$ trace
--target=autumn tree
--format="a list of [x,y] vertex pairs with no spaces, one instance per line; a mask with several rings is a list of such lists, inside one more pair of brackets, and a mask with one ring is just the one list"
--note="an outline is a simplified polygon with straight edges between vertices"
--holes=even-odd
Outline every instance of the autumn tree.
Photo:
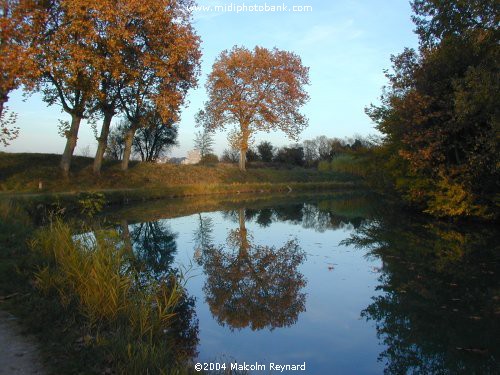
[[127,170],[135,133],[140,128],[148,125],[147,117],[152,113],[157,113],[164,122],[178,122],[180,108],[183,104],[188,90],[196,85],[199,71],[199,60],[201,55],[199,47],[200,42],[191,25],[191,15],[188,10],[191,0],[163,0],[159,1],[153,0],[144,1],[138,0],[124,2],[129,12],[126,33],[127,38],[124,48],[123,58],[128,69],[124,74],[125,85],[120,89],[119,96],[120,105],[130,125],[126,132],[124,153],[122,161],[122,169]]
[[492,216],[495,210],[495,195],[498,190],[500,172],[498,168],[500,151],[498,137],[500,126],[500,114],[496,97],[500,90],[498,29],[493,26],[495,1],[465,1],[417,0],[412,3],[416,14],[414,18],[420,39],[420,51],[407,49],[392,58],[393,70],[387,74],[389,85],[384,92],[381,105],[369,108],[368,113],[385,136],[382,148],[386,154],[385,160],[396,186],[406,199],[428,212],[438,216]]
[[307,102],[309,98],[304,86],[309,84],[308,68],[303,66],[300,57],[293,53],[276,49],[269,50],[258,46],[252,51],[242,47],[235,46],[229,51],[223,51],[214,63],[206,85],[209,98],[200,114],[204,117],[204,125],[211,130],[224,129],[228,124],[236,126],[230,134],[230,143],[240,149],[240,169],[245,171],[246,154],[253,135],[259,131],[281,130],[291,138],[296,139],[298,135],[308,124],[307,119],[299,112],[299,108]]
[[[94,165],[94,173],[99,174],[103,156],[106,147],[111,121],[115,114],[125,112],[131,126],[127,138],[128,142],[125,151],[128,155],[123,164],[127,163],[131,153],[130,138],[134,144],[133,132],[151,125],[154,121],[148,118],[148,111],[156,112],[158,90],[158,82],[163,79],[167,86],[166,77],[168,69],[178,69],[182,64],[178,59],[191,48],[196,49],[197,41],[189,30],[189,14],[185,11],[192,2],[188,0],[177,1],[165,0],[159,2],[145,1],[123,1],[121,6],[117,6],[116,1],[108,0],[106,2],[96,1],[96,24],[100,37],[97,43],[97,51],[105,61],[101,72],[100,85],[96,101],[96,109],[103,119]],[[141,135],[160,135],[168,132],[163,125],[155,130],[147,131]],[[178,30],[180,38],[186,37],[183,44],[173,53],[174,48],[173,43],[177,43],[181,40],[172,38]],[[162,123],[172,122],[163,109]],[[156,74],[156,84],[151,81]],[[151,12],[160,11],[152,17]],[[176,75],[171,75],[173,82]]]
[[99,57],[95,52],[95,41],[98,36],[91,20],[86,2],[74,0],[57,0],[44,3],[47,16],[46,21],[41,32],[40,52],[37,56],[36,62],[41,75],[36,88],[41,91],[44,100],[50,105],[56,104],[61,106],[63,111],[71,116],[71,124],[63,131],[66,138],[66,145],[61,159],[60,166],[64,175],[68,175],[72,156],[77,143],[78,134],[81,121],[89,115],[90,107],[99,82]]
[[124,52],[128,35],[123,32],[127,27],[129,7],[119,6],[116,1],[108,0],[87,1],[88,6],[92,5],[93,11],[91,12],[93,24],[98,36],[95,42],[95,52],[99,57],[101,62],[99,72],[99,86],[95,94],[93,105],[93,117],[102,117],[102,123],[100,132],[97,138],[98,144],[93,165],[93,173],[99,175],[101,170],[103,158],[107,148],[108,138],[113,117],[120,112],[119,99],[118,95],[120,89],[125,83],[125,73],[130,68],[122,57]]
[[203,248],[200,261],[207,276],[206,282],[203,289],[206,294],[206,300],[212,313],[221,325],[228,325],[231,330],[249,327],[253,330],[270,329],[291,326],[297,321],[299,314],[305,310],[305,300],[306,296],[303,290],[306,284],[304,277],[299,270],[300,265],[304,262],[306,255],[296,240],[289,241],[279,248],[266,246],[254,245],[252,236],[248,231],[245,225],[245,209],[239,209],[237,213],[239,228],[229,231],[226,247],[219,247],[209,244]]
[[34,79],[38,73],[36,66],[33,62],[33,58],[37,51],[38,41],[38,35],[37,31],[43,22],[45,15],[35,1],[1,0],[0,5],[0,142],[5,146],[18,136],[19,129],[15,125],[17,115],[12,112],[7,113],[7,109],[5,105],[8,100],[10,92],[16,89],[21,85],[31,87]]

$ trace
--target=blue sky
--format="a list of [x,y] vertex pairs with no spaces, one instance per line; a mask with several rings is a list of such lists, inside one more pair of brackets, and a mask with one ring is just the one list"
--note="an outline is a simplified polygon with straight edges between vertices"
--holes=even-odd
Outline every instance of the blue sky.
[[[193,147],[194,134],[197,130],[194,126],[194,115],[206,99],[204,85],[214,60],[221,51],[236,45],[252,48],[257,45],[269,48],[275,47],[295,52],[302,58],[303,64],[309,67],[311,84],[308,88],[311,100],[302,110],[309,119],[309,126],[301,135],[301,140],[308,139],[321,135],[332,137],[347,137],[357,134],[365,135],[377,133],[364,111],[364,107],[377,100],[386,81],[382,71],[390,66],[390,55],[401,52],[404,47],[417,47],[417,39],[413,32],[414,26],[411,21],[411,10],[408,0],[316,0],[218,1],[198,0],[198,5],[264,5],[300,5],[312,6],[312,11],[308,12],[194,12],[194,25],[202,40],[202,71],[198,89],[191,91],[188,96],[189,103],[183,110],[179,130],[179,146],[171,152],[171,156],[182,156]],[[4,150],[11,152],[41,152],[62,153],[65,140],[58,135],[58,119],[68,120],[68,116],[56,106],[48,107],[37,94],[23,100],[22,91],[17,91],[11,94],[8,106],[18,114],[18,125],[21,130],[20,137]],[[94,153],[96,142],[89,124],[82,123],[76,154],[80,154],[86,146]],[[291,143],[282,132],[256,134],[255,141],[268,140],[279,147]],[[227,131],[217,133],[215,151],[219,154],[227,147]]]

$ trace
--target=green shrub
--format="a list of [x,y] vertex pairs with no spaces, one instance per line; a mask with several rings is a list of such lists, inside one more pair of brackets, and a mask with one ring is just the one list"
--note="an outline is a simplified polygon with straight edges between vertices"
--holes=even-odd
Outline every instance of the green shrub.
[[210,153],[211,154],[204,155],[202,159],[200,160],[200,164],[217,164],[219,161],[219,159],[217,155]]
[[318,165],[318,171],[322,172],[326,172],[331,170],[330,163],[330,162],[323,160],[324,161],[320,161]]

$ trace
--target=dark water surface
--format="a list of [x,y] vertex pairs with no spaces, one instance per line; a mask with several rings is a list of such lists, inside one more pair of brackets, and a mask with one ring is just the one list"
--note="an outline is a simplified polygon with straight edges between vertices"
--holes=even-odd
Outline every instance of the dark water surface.
[[186,313],[185,331],[179,337],[188,341],[186,353],[198,353],[192,360],[204,362],[263,364],[267,370],[258,373],[269,374],[269,362],[280,364],[306,364],[306,374],[404,374],[483,374],[498,373],[500,300],[498,230],[484,225],[460,226],[416,218],[370,196],[358,195],[320,196],[312,197],[272,197],[265,199],[244,199],[239,202],[155,202],[110,213],[105,219],[116,225],[146,266],[145,271],[159,276],[174,269],[187,274],[188,309],[194,314]]

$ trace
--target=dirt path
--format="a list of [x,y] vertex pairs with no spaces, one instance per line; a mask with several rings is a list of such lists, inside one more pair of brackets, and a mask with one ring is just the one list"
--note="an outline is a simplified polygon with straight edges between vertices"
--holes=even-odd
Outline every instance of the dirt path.
[[4,375],[39,374],[37,375],[45,374],[34,339],[23,334],[21,328],[15,318],[9,313],[0,310],[0,375]]

